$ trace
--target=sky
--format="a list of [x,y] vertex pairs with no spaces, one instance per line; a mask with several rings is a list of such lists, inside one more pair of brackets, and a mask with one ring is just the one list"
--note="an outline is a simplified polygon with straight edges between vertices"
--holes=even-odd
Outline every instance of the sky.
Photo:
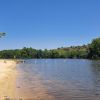
[[5,37],[1,38],[0,39],[0,50],[9,49],[16,49],[26,47],[32,47],[38,49],[49,49],[61,47],[66,47],[70,46],[81,45],[90,43],[92,39],[99,37],[100,37],[100,0],[0,0],[0,32],[4,32],[7,33]]

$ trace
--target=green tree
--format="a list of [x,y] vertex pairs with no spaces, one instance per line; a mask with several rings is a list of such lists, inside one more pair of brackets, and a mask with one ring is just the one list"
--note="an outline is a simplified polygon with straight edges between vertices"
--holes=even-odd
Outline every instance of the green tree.
[[2,32],[0,32],[0,39],[1,37],[6,35],[6,33]]
[[100,38],[96,38],[96,40],[95,38],[89,46],[89,52],[88,57],[93,59],[98,58],[100,58]]

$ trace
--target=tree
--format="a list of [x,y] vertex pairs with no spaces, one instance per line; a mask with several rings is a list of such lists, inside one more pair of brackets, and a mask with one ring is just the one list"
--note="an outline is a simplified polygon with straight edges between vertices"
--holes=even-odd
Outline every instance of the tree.
[[95,38],[89,46],[89,52],[88,57],[93,59],[98,58],[100,58],[100,38],[96,38],[96,40]]
[[0,32],[0,39],[1,37],[6,35],[6,33],[2,32]]

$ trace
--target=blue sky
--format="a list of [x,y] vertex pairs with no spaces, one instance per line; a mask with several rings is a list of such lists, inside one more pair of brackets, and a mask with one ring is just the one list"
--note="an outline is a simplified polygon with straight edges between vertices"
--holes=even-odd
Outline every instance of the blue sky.
[[5,32],[7,33],[6,37],[0,39],[0,50],[7,49],[12,49],[21,48],[25,46],[27,47],[31,47],[39,49],[46,49],[44,48],[50,49],[65,46],[63,47],[74,45],[81,45],[85,44],[90,43],[93,38],[100,37],[100,0],[0,0],[0,32]]

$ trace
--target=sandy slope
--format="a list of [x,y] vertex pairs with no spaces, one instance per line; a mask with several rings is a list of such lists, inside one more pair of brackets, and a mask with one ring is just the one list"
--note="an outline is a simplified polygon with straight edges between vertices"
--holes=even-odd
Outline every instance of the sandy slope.
[[16,83],[15,85],[16,81],[17,73],[15,67],[16,69],[15,65],[16,67],[16,63],[13,61],[9,60],[3,61],[5,60],[0,60],[0,100],[4,100],[4,98],[14,98],[16,93],[15,94],[16,90]]

